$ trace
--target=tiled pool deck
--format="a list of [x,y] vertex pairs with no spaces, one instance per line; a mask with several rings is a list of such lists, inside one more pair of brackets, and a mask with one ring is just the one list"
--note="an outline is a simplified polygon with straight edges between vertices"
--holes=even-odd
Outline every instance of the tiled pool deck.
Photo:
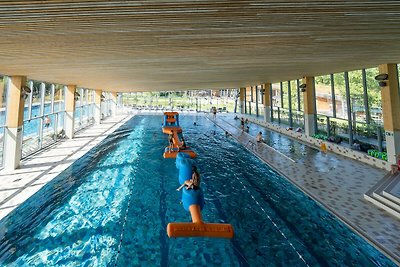
[[[364,199],[362,195],[388,173],[387,172],[353,160],[330,153],[326,154],[319,153],[313,157],[304,159],[299,162],[293,160],[264,144],[255,143],[255,138],[244,132],[231,124],[233,120],[231,114],[217,117],[216,123],[222,128],[231,133],[234,138],[290,180],[346,223],[379,247],[399,264],[400,260],[400,220],[379,209]],[[75,139],[62,141],[43,151],[23,161],[20,169],[13,171],[0,170],[0,220],[20,204],[36,192],[46,183],[55,177],[121,125],[132,116],[121,115],[107,120],[101,124],[93,126],[78,133]]]
[[287,177],[302,190],[329,210],[369,241],[379,247],[386,254],[400,264],[400,220],[363,199],[363,195],[389,172],[333,153],[324,154],[318,151],[315,155],[297,162],[263,143],[257,143],[254,136],[249,135],[233,125],[233,115],[223,115],[217,117],[216,124],[223,129],[227,131],[237,140],[280,173]]

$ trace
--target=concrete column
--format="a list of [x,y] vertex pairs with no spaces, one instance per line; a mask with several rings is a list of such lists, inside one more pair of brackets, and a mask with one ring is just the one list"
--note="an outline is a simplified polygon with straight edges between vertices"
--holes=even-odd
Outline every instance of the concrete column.
[[303,92],[304,106],[304,120],[305,134],[309,136],[315,135],[316,131],[315,122],[316,118],[315,101],[316,101],[315,92],[315,88],[314,77],[304,77],[302,82],[306,85],[305,91]]
[[5,135],[4,158],[4,168],[8,170],[13,170],[19,167],[21,158],[22,146],[23,134],[22,130],[24,110],[25,98],[23,92],[23,86],[26,86],[26,76],[14,76],[9,78],[8,86],[7,107],[7,113]]
[[245,88],[243,87],[241,87],[239,92],[240,93],[239,97],[240,101],[240,113],[243,114],[245,113]]
[[388,80],[384,82],[386,82],[386,86],[382,87],[381,91],[382,97],[382,107],[384,127],[386,139],[387,154],[388,162],[392,164],[396,164],[396,155],[400,155],[400,96],[398,82],[398,77],[396,64],[384,64],[379,66],[379,74],[388,74]]
[[111,92],[111,116],[116,116],[117,112],[117,92]]
[[271,122],[271,108],[272,104],[271,101],[271,97],[270,93],[271,83],[266,83],[262,85],[263,94],[264,112],[264,118],[265,122]]
[[94,93],[94,116],[95,124],[98,125],[101,123],[101,99],[102,91],[100,90],[95,90]]
[[259,93],[258,95],[259,89],[257,84],[255,87],[255,98],[256,102],[255,100],[256,106],[256,114],[257,118],[259,116],[258,103],[259,99],[258,98]]
[[76,86],[74,85],[69,85],[66,87],[65,94],[65,105],[66,109],[65,126],[65,133],[67,138],[72,139],[74,136],[74,123],[75,103],[75,96]]

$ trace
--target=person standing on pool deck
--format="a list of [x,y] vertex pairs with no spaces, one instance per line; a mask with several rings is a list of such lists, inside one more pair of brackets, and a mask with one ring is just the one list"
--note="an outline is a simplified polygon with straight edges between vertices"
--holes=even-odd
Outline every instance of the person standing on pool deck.
[[216,115],[217,111],[216,107],[213,107],[212,109],[213,115],[213,119],[216,120]]
[[245,122],[243,116],[241,119],[241,124],[242,132],[244,129]]

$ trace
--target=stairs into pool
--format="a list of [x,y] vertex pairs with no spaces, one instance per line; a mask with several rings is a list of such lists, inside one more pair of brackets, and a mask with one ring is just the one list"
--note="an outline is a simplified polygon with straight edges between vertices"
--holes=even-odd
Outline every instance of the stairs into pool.
[[364,194],[364,198],[379,207],[385,210],[394,216],[400,219],[400,175],[398,172],[395,176],[390,174],[387,175],[373,187],[369,191]]

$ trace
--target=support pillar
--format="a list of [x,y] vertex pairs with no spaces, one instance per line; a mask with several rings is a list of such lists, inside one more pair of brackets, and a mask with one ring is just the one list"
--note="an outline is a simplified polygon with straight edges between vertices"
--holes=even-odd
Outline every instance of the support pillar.
[[259,115],[258,102],[259,102],[258,95],[259,97],[258,89],[259,91],[258,86],[257,84],[255,87],[256,101],[256,114],[257,118]]
[[379,66],[379,74],[388,74],[388,80],[384,82],[386,82],[386,86],[382,87],[381,91],[382,97],[382,106],[383,118],[386,141],[387,154],[388,162],[391,164],[396,164],[396,156],[400,154],[400,96],[398,83],[398,79],[397,68],[396,64],[384,64]]
[[22,130],[25,100],[22,87],[26,85],[26,76],[14,76],[9,78],[8,87],[7,112],[7,118],[5,131],[4,162],[4,168],[8,170],[14,170],[19,167],[21,158],[23,134]]
[[111,116],[116,116],[117,112],[117,92],[111,92]]
[[240,97],[239,95],[240,101],[240,113],[243,114],[245,113],[245,92],[246,88],[242,87],[240,89]]
[[74,121],[75,105],[75,96],[76,86],[74,85],[69,85],[66,87],[65,96],[66,108],[65,129],[65,133],[67,138],[72,139],[74,136],[74,125],[75,119]]
[[305,90],[303,93],[304,105],[304,120],[305,134],[309,136],[315,135],[316,131],[316,116],[315,103],[316,99],[315,94],[315,88],[314,77],[304,77],[302,83],[306,85]]
[[271,122],[271,105],[272,107],[270,91],[271,83],[266,83],[262,85],[262,86],[264,109],[264,118],[265,122]]
[[101,99],[102,91],[100,90],[95,90],[94,93],[94,116],[95,124],[98,125],[101,123]]

